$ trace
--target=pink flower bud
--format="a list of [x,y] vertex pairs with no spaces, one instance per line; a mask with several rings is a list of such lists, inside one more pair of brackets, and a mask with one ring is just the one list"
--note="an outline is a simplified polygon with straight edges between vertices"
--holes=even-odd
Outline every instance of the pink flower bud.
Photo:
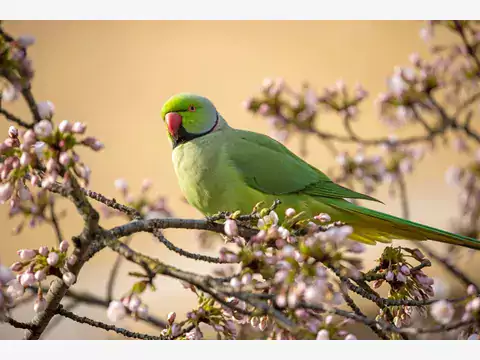
[[32,185],[33,186],[37,186],[40,182],[40,178],[36,175],[32,175],[30,181]]
[[12,196],[14,189],[14,187],[11,182],[6,182],[8,183],[1,184],[0,187],[0,203],[2,204],[6,201]]
[[11,138],[17,138],[18,136],[18,128],[17,130],[14,126],[10,126],[8,130],[8,136]]
[[288,217],[292,217],[296,215],[296,213],[295,209],[291,208],[289,208],[285,211],[285,215]]
[[432,304],[430,311],[433,318],[438,322],[442,324],[446,324],[450,322],[452,320],[455,311],[452,305],[452,304],[445,300],[441,300]]
[[34,44],[35,43],[35,39],[33,36],[29,35],[22,35],[17,38],[16,43],[21,47],[25,48],[30,46]]
[[48,120],[41,120],[41,121],[34,125],[34,131],[37,136],[42,137],[47,137],[51,135],[53,131],[53,128],[52,123]]
[[480,298],[478,297],[474,299],[468,304],[472,312],[478,312],[480,309]]
[[20,158],[20,163],[22,166],[26,166],[30,164],[32,160],[31,155],[29,153],[25,152],[23,152]]
[[65,284],[67,287],[71,287],[75,282],[76,281],[76,277],[73,273],[69,272],[67,272],[63,274],[62,279]]
[[38,104],[37,107],[39,114],[42,119],[51,119],[52,115],[53,116],[55,108],[53,103],[49,101],[45,101]]
[[65,252],[67,251],[69,247],[69,243],[68,242],[64,240],[65,241],[62,241],[59,245],[59,249],[61,252]]
[[137,296],[132,296],[129,302],[128,307],[130,311],[134,312],[138,309],[141,304],[141,299]]
[[55,252],[50,252],[48,255],[47,262],[50,266],[54,266],[58,263],[59,257],[59,255]]
[[33,285],[35,282],[36,281],[33,273],[29,272],[24,272],[20,277],[20,283],[25,287],[27,287]]
[[58,127],[59,131],[62,133],[66,133],[71,132],[72,128],[72,127],[71,123],[67,120],[62,120],[64,121],[61,121]]
[[67,258],[67,264],[71,266],[75,265],[75,263],[76,263],[78,259],[76,255],[73,254],[71,255]]
[[36,255],[36,251],[31,249],[23,249],[18,251],[17,252],[17,253],[21,260],[27,261],[33,259]]
[[357,340],[357,337],[356,336],[352,334],[348,334],[345,338],[345,340]]
[[75,122],[73,125],[71,130],[73,133],[82,134],[86,131],[86,125],[80,122]]
[[179,334],[180,332],[181,327],[180,325],[175,323],[176,324],[173,324],[171,328],[172,336],[175,336]]
[[92,150],[97,151],[98,151],[104,148],[104,146],[100,141],[93,137],[86,137],[82,142],[84,145],[89,146]]
[[39,313],[43,312],[47,308],[47,304],[46,300],[42,297],[41,298],[37,298],[34,304],[34,309],[35,313]]
[[394,275],[392,271],[388,271],[385,277],[385,280],[390,282],[394,280]]
[[330,340],[329,333],[326,329],[322,329],[317,333],[316,340]]
[[404,274],[408,276],[411,273],[409,268],[407,267],[409,266],[403,265],[402,265],[400,269],[400,271]]
[[54,160],[56,159],[51,158],[47,161],[46,168],[47,172],[51,173],[57,171],[58,171],[58,163]]
[[47,256],[49,254],[49,250],[48,247],[44,246],[41,246],[38,251],[42,256]]
[[251,316],[250,322],[251,326],[255,328],[259,325],[260,321],[260,320],[257,316],[253,316],[252,318]]
[[31,199],[31,195],[30,191],[27,187],[22,184],[22,185],[19,186],[18,195],[20,199],[20,200],[25,201]]
[[[5,266],[1,265],[0,266],[0,289],[1,287],[1,286],[5,285],[15,278],[15,276],[12,271],[12,267],[9,268]],[[15,265],[14,263],[12,266]],[[0,292],[1,294],[1,289]]]
[[252,281],[252,274],[250,273],[245,273],[242,277],[241,281],[243,285],[249,285]]
[[119,301],[111,301],[107,310],[107,315],[109,319],[113,322],[116,322],[122,319],[126,316],[126,310],[123,304]]
[[41,141],[37,141],[34,145],[34,148],[36,155],[39,159],[43,159],[45,155],[44,154],[45,151],[47,147],[46,143],[45,143]]
[[11,102],[15,101],[18,97],[19,93],[18,89],[14,86],[10,84],[3,88],[1,97],[3,102]]
[[320,214],[314,217],[314,218],[322,223],[330,222],[331,221],[331,217],[328,214],[324,213],[320,213]]
[[170,312],[167,316],[167,320],[170,325],[172,325],[175,321],[176,317],[176,313],[174,312]]
[[471,284],[467,287],[467,294],[471,296],[473,295],[477,295],[478,290],[477,289],[475,285]]
[[59,157],[59,163],[64,166],[66,166],[70,164],[71,158],[69,154],[65,152],[62,152]]
[[32,129],[28,129],[23,136],[23,141],[26,146],[30,146],[34,144],[37,140],[35,133]]
[[230,285],[235,289],[237,289],[241,287],[241,283],[239,279],[236,277],[235,277],[230,280]]
[[224,231],[227,236],[232,237],[237,236],[238,234],[238,228],[236,223],[235,220],[229,219],[228,218],[225,222],[224,227]]
[[424,259],[425,257],[423,253],[418,249],[414,249],[412,252],[412,256],[417,260],[420,261]]
[[37,271],[36,272],[34,276],[37,281],[43,281],[46,277],[46,269],[42,269]]
[[[11,270],[16,272],[21,270],[23,267],[22,263],[18,262],[14,262],[16,263],[13,263],[10,267]],[[5,282],[1,281],[4,283],[7,283]]]
[[146,319],[148,318],[148,312],[149,310],[147,305],[145,304],[141,304],[138,308],[136,312],[136,313],[139,318]]
[[406,283],[406,279],[407,280],[405,276],[402,272],[398,272],[396,276],[397,281],[401,282]]
[[128,189],[128,184],[125,179],[116,179],[114,182],[114,186],[117,190],[122,192],[125,193]]

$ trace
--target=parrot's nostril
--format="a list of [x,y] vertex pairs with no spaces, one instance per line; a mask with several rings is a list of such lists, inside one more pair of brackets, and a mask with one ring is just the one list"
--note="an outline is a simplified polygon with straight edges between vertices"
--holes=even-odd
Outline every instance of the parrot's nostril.
[[182,123],[182,116],[179,114],[175,112],[170,112],[172,113],[167,113],[165,117],[165,121],[166,121],[169,133],[174,137],[176,137],[179,129],[181,127]]

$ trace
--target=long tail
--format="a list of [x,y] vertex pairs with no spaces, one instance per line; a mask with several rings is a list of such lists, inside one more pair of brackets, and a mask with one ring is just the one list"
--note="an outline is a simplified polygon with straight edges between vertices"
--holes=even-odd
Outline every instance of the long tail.
[[378,241],[388,243],[395,239],[410,240],[431,240],[465,247],[480,250],[480,241],[472,238],[448,232],[383,213],[356,205],[344,200],[322,198],[322,202],[334,209],[337,214],[342,214],[346,222],[353,227],[354,232],[350,237],[354,240],[370,244],[374,244]]

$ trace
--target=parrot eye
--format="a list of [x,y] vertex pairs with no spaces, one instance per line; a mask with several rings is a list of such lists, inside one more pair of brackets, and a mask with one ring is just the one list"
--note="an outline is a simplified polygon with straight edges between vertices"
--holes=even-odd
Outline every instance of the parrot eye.
[[190,105],[188,108],[188,111],[193,112],[197,111],[196,110],[196,107],[194,105]]

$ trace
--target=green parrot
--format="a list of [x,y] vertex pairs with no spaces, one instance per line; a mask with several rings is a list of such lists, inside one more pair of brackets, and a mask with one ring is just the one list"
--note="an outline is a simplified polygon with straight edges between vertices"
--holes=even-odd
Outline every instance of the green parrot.
[[327,176],[288,150],[285,146],[266,135],[231,128],[208,99],[194,94],[182,93],[173,96],[164,104],[161,115],[166,125],[168,136],[173,146],[172,159],[181,190],[189,203],[206,216],[210,216],[224,210],[250,212],[254,205],[262,201],[271,205],[277,198],[282,202],[277,210],[283,214],[287,208],[294,208],[297,212],[304,211],[309,218],[322,213],[328,213],[332,219],[341,221],[353,227],[352,240],[370,244],[378,242],[389,243],[394,239],[421,240],[432,240],[480,250],[480,241],[396,217],[353,204],[345,199],[378,200],[336,184]]

